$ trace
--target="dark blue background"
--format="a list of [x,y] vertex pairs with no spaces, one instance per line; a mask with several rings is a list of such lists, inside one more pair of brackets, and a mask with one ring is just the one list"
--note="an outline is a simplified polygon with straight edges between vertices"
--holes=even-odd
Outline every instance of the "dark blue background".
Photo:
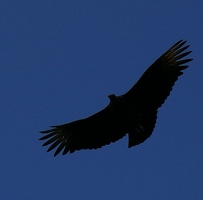
[[[145,200],[170,199],[198,200],[203,198],[203,135],[202,108],[203,94],[203,69],[202,65],[203,51],[203,1],[175,0],[168,1],[124,0],[62,0],[22,1],[3,0],[0,4],[0,90],[1,97],[0,110],[0,131],[1,135],[0,146],[0,190],[1,198],[5,200],[18,199],[40,200],[49,199],[71,199],[75,200],[84,199],[92,200],[115,199],[119,200],[128,199]],[[46,148],[41,147],[42,142],[37,140],[41,136],[38,131],[47,129],[49,125],[54,125],[64,123],[91,115],[106,106],[109,101],[107,95],[113,93],[117,95],[125,93],[138,79],[147,68],[153,62],[173,44],[180,39],[187,39],[193,53],[189,56],[195,59],[177,83],[172,93],[159,112],[157,124],[152,136],[144,143],[131,149],[127,149],[127,137],[111,145],[95,151],[81,151],[63,156],[53,157],[53,152],[46,154]]]

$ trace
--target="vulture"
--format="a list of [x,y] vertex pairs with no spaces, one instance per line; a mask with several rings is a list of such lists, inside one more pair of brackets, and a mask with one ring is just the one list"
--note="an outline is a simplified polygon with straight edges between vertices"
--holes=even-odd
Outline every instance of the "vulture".
[[110,102],[105,108],[94,114],[86,118],[77,120],[69,123],[53,126],[49,130],[41,131],[43,135],[39,140],[45,140],[45,143],[41,146],[45,146],[49,145],[48,152],[56,148],[54,156],[58,155],[62,151],[63,155],[77,151],[75,150],[90,149],[97,149],[123,138],[128,133],[128,148],[132,147],[141,143],[151,136],[156,123],[158,110],[166,100],[179,76],[183,75],[183,71],[189,66],[185,65],[185,64],[193,60],[184,58],[192,51],[186,51],[190,45],[185,45],[186,41],[180,40],[171,47],[152,64],[144,73],[133,87],[123,95],[117,96],[113,94],[108,95]]

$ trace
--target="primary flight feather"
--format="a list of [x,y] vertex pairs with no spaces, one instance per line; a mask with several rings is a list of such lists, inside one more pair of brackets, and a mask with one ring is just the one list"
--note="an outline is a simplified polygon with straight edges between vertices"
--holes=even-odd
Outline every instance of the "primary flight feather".
[[104,109],[89,117],[61,125],[51,126],[51,130],[40,131],[45,135],[39,139],[47,141],[42,146],[50,145],[47,151],[50,151],[56,147],[55,156],[63,150],[63,155],[69,152],[72,153],[77,150],[86,149],[97,149],[116,141],[128,134],[128,148],[139,144],[145,141],[151,135],[156,123],[158,108],[161,107],[164,102],[169,95],[173,87],[179,76],[183,74],[183,70],[187,68],[185,64],[191,61],[193,59],[182,59],[192,52],[190,51],[185,51],[190,45],[185,46],[186,41],[180,40],[171,47],[150,66],[144,73],[135,85],[125,94],[119,96],[113,95],[115,94],[108,95],[110,102]]

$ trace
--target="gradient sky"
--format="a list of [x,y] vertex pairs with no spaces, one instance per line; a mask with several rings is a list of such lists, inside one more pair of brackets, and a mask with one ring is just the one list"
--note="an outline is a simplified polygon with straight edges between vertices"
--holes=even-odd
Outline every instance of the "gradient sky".
[[[203,123],[202,119],[203,107],[203,69],[202,65],[203,51],[203,1],[175,0],[168,1],[124,0],[63,0],[55,1],[51,0],[31,1],[2,0],[0,4],[0,92],[1,96],[0,113],[1,126],[0,157],[0,192],[2,200],[20,200],[24,199],[35,200],[54,200],[58,199],[81,200],[126,199],[135,200],[155,200],[160,199],[169,200],[173,199],[196,200],[203,199]],[[193,53],[189,57],[195,59],[176,84],[173,91],[159,112],[157,123],[152,136],[142,144],[131,149],[127,149],[127,137],[115,143],[97,150],[80,151],[62,156],[53,157],[53,152],[46,153],[47,148],[41,147],[42,141],[37,140],[41,136],[38,131],[48,129],[50,125],[60,124],[86,117],[104,108],[109,102],[107,95],[113,93],[120,95],[126,92],[138,79],[147,68],[151,64],[172,45],[180,39],[186,39]]]

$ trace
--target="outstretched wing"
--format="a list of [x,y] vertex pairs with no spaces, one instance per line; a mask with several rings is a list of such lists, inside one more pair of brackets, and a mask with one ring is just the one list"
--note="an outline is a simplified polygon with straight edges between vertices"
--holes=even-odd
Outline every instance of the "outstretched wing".
[[125,136],[125,132],[119,124],[119,120],[110,110],[109,106],[95,114],[87,118],[75,121],[67,124],[56,126],[52,126],[52,129],[40,132],[46,135],[39,139],[42,140],[48,140],[42,146],[51,145],[47,151],[51,151],[53,149],[57,147],[54,156],[55,156],[63,150],[63,155],[69,152],[72,153],[77,150],[86,149],[96,149],[116,141],[120,139]]
[[183,74],[183,70],[189,66],[183,64],[190,62],[193,59],[182,59],[186,56],[192,52],[190,51],[184,52],[190,46],[184,46],[186,41],[181,40],[176,43],[161,56],[147,69],[138,81],[124,96],[128,101],[129,103],[136,104],[137,109],[143,112],[147,112],[151,110],[157,110],[164,102],[169,95],[172,88],[179,76]]
[[152,64],[145,72],[134,86],[125,94],[123,96],[129,104],[133,106],[137,113],[138,117],[137,123],[143,128],[138,131],[129,132],[129,147],[136,145],[142,142],[147,139],[151,135],[156,123],[156,114],[158,109],[164,102],[169,95],[172,88],[179,76],[183,74],[183,70],[189,66],[183,64],[190,62],[193,59],[182,59],[186,56],[191,53],[191,51],[185,52],[185,50],[190,46],[183,46],[187,42],[181,40],[175,44],[169,49]]

